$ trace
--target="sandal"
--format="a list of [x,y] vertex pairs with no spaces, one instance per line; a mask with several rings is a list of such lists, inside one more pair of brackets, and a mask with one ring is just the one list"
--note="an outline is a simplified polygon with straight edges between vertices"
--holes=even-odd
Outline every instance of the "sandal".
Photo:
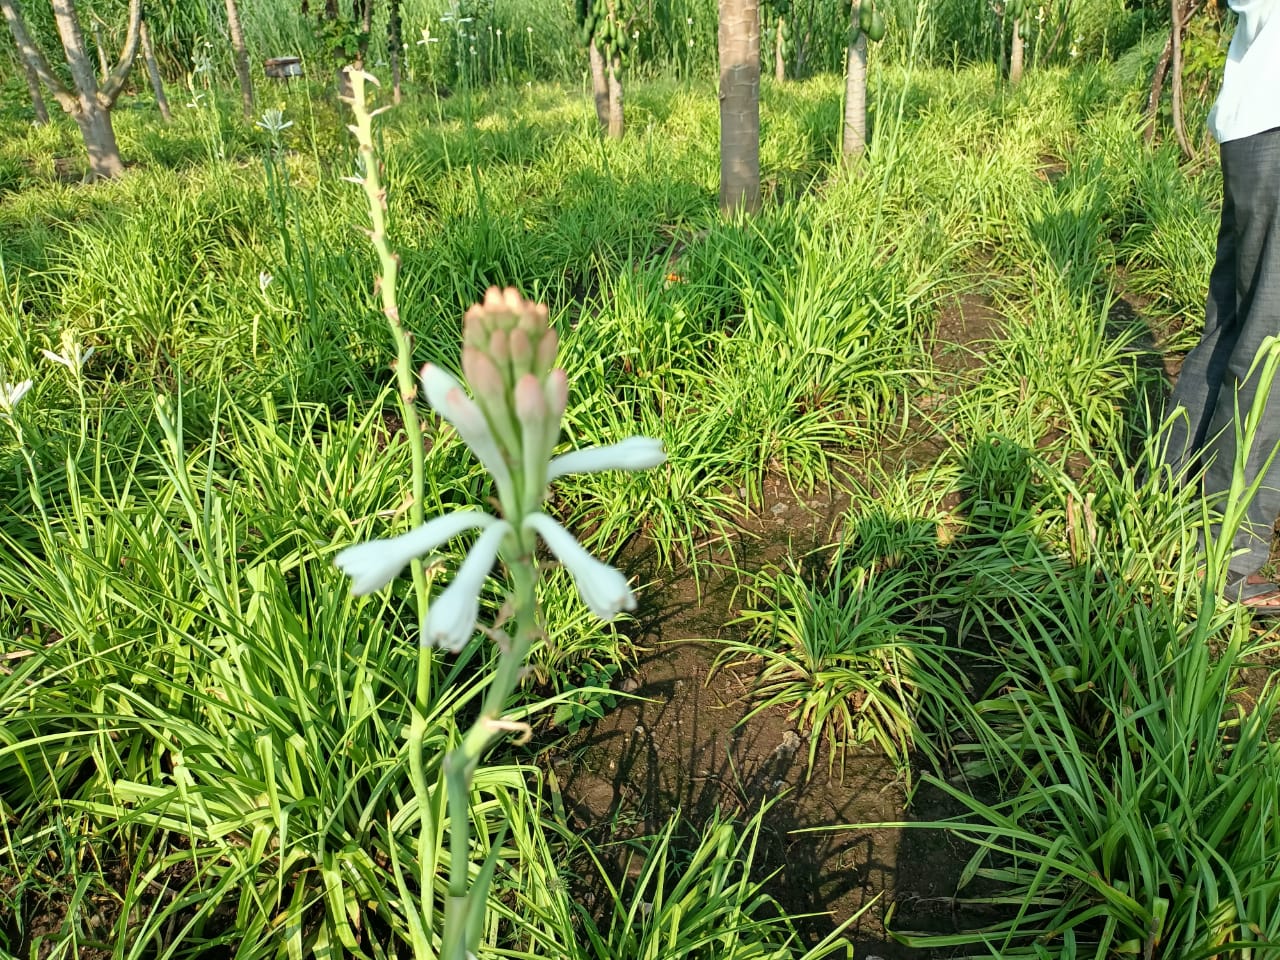
[[1225,591],[1227,599],[1238,602],[1249,608],[1256,616],[1273,617],[1280,617],[1280,585],[1257,574],[1242,575],[1233,573],[1228,576]]

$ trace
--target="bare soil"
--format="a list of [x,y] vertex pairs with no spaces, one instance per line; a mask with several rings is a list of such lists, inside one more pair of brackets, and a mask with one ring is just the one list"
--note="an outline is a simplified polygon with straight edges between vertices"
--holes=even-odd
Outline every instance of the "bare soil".
[[[943,932],[956,929],[954,890],[971,851],[942,831],[873,825],[940,820],[958,812],[944,797],[919,788],[912,797],[894,765],[875,749],[852,747],[833,757],[830,743],[820,743],[810,771],[810,741],[783,709],[752,713],[754,673],[748,668],[714,669],[722,640],[735,636],[739,577],[787,556],[798,558],[835,540],[851,498],[839,478],[831,487],[805,494],[776,481],[766,485],[765,496],[732,545],[733,563],[700,586],[684,573],[662,575],[646,568],[643,548],[630,564],[645,588],[636,641],[642,653],[636,672],[619,686],[635,696],[564,745],[547,761],[556,773],[573,827],[598,842],[654,834],[677,808],[694,831],[717,810],[746,817],[768,799],[778,797],[765,822],[765,844],[756,861],[761,876],[773,875],[766,888],[788,912],[807,915],[800,932],[812,943],[856,915],[847,932],[858,957],[923,958],[933,954],[899,944],[887,935],[884,920],[891,906],[896,930]],[[961,391],[982,371],[985,348],[1000,335],[1001,315],[983,293],[960,293],[942,307],[930,349],[937,372],[935,392],[918,399],[922,415],[876,459],[905,465],[935,461],[947,444],[929,425],[931,411]]]

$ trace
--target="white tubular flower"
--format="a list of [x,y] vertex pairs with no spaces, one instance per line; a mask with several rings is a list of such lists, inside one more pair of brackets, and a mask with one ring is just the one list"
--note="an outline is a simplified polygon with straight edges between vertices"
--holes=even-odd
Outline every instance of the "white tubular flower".
[[41,351],[46,359],[64,366],[74,373],[79,373],[85,364],[96,351],[95,347],[83,349],[79,343],[74,343],[67,353],[58,353],[45,349]]
[[660,439],[634,436],[614,444],[588,447],[563,454],[552,459],[548,467],[547,479],[550,481],[567,474],[600,472],[610,470],[622,470],[631,471],[648,469],[660,465],[667,458]]
[[357,596],[369,594],[382,588],[395,578],[412,559],[427,553],[460,533],[477,528],[491,528],[500,521],[488,514],[477,510],[460,510],[435,518],[400,536],[370,541],[345,548],[335,556],[335,565],[352,579],[352,593]]
[[584,601],[596,616],[605,621],[610,620],[623,610],[635,610],[636,602],[625,577],[620,571],[592,557],[565,528],[545,513],[535,512],[525,517],[524,526],[536,532],[570,572]]
[[473,545],[451,584],[431,603],[421,638],[422,646],[435,646],[450,652],[456,652],[462,649],[475,632],[479,609],[479,594],[495,561],[503,539],[513,529],[508,522],[494,520]]
[[0,384],[0,411],[11,412],[22,398],[32,388],[33,382],[30,378],[15,384],[7,382]]
[[452,375],[436,365],[429,363],[422,368],[420,378],[427,401],[436,412],[453,426],[463,440],[493,477],[501,489],[510,488],[510,473],[481,410]]

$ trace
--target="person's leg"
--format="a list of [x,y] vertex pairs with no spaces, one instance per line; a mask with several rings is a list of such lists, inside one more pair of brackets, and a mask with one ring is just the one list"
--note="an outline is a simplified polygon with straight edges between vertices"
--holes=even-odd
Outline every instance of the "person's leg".
[[1205,313],[1205,325],[1201,340],[1184,360],[1176,383],[1167,404],[1167,411],[1178,414],[1170,426],[1164,460],[1178,477],[1195,472],[1208,438],[1210,425],[1239,331],[1237,305],[1236,223],[1231,198],[1226,188],[1226,157],[1223,153],[1224,193],[1214,266],[1211,273]]
[[[1245,379],[1265,337],[1280,335],[1280,128],[1222,145],[1225,208],[1230,207],[1234,219],[1236,331],[1207,431],[1209,464],[1204,477],[1205,496],[1224,494],[1229,488],[1238,451],[1235,434],[1235,413],[1238,408],[1242,416],[1252,408],[1260,392],[1258,378]],[[1243,466],[1247,483],[1262,475],[1262,484],[1235,539],[1235,547],[1246,552],[1231,561],[1230,568],[1238,577],[1257,572],[1268,560],[1273,526],[1280,509],[1280,457],[1265,466],[1280,441],[1280,384],[1274,384],[1261,414],[1258,430]]]

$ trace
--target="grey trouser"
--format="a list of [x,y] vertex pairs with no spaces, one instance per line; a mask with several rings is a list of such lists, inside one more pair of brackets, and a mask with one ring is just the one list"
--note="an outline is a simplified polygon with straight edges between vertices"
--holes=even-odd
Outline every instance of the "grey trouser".
[[[1229,491],[1237,449],[1234,422],[1237,405],[1242,416],[1250,410],[1258,391],[1257,377],[1245,379],[1265,336],[1280,335],[1280,132],[1279,128],[1220,145],[1224,198],[1214,266],[1210,278],[1203,338],[1186,357],[1168,409],[1184,408],[1186,419],[1178,418],[1171,432],[1168,458],[1175,468],[1208,463],[1204,478],[1204,495],[1211,497]],[[1229,569],[1238,576],[1254,573],[1268,561],[1273,525],[1280,511],[1280,458],[1275,457],[1235,539],[1235,548],[1248,551],[1232,560]],[[1253,482],[1280,441],[1280,384],[1275,384],[1262,413],[1260,426],[1244,466],[1246,482]]]

